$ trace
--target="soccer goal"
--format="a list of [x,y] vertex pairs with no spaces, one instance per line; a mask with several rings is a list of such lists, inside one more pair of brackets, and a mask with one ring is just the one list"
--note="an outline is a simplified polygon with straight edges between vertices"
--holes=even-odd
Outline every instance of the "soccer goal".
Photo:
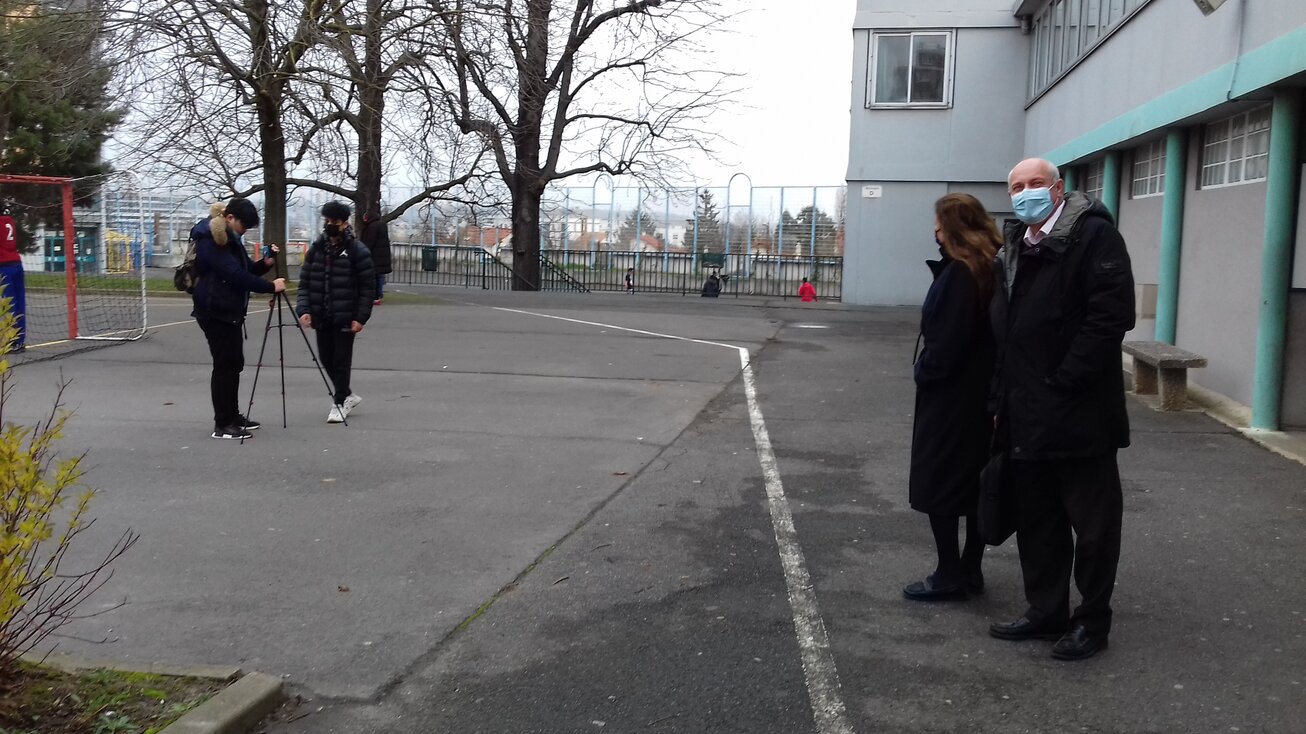
[[147,271],[152,253],[147,221],[146,198],[132,174],[117,173],[85,179],[0,175],[0,203],[6,210],[0,220],[0,237],[15,238],[20,250],[26,301],[23,321],[26,347],[42,347],[78,340],[133,340],[145,335],[147,323]]

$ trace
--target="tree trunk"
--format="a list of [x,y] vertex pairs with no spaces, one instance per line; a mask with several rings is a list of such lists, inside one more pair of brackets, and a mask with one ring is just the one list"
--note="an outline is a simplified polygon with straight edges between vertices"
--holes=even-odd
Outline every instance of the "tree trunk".
[[288,277],[286,254],[287,188],[285,163],[286,159],[284,131],[280,119],[278,101],[265,90],[260,90],[256,102],[260,132],[260,146],[264,180],[264,204],[260,230],[264,244],[277,244],[279,249],[275,271],[277,277]]
[[[248,9],[250,20],[249,32],[253,56],[251,63],[255,107],[259,128],[260,149],[264,180],[264,207],[260,230],[264,244],[275,244],[279,246],[275,269],[276,277],[288,277],[286,254],[287,196],[285,138],[281,115],[282,91],[286,82],[275,79],[268,0],[251,0]],[[254,253],[256,258],[262,253]]]
[[512,200],[512,215],[513,271],[512,290],[537,291],[541,289],[540,268],[540,211],[542,194],[529,186],[524,186],[514,193]]
[[367,0],[367,11],[364,29],[364,67],[359,86],[359,162],[355,219],[357,231],[361,234],[363,217],[370,211],[380,213],[382,177],[382,144],[386,80],[382,79],[381,37],[382,33],[382,0]]

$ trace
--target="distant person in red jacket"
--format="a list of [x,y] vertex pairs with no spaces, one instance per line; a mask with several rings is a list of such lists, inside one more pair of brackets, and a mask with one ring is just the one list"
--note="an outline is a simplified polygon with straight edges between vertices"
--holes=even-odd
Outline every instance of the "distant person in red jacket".
[[804,277],[798,291],[801,302],[817,302],[817,295],[815,287],[808,281],[808,278]]

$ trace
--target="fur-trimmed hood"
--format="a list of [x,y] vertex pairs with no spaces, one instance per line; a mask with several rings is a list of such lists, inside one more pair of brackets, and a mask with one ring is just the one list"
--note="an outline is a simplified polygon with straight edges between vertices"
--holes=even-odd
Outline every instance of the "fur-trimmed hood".
[[227,226],[224,212],[226,207],[222,202],[218,202],[211,205],[210,210],[210,218],[208,222],[211,235],[216,245],[220,246],[224,246],[228,243]]

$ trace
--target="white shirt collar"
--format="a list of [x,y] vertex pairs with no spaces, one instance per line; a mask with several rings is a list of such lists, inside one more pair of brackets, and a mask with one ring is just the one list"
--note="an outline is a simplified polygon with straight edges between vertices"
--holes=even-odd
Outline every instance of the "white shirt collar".
[[1027,245],[1036,245],[1051,232],[1055,225],[1066,204],[1065,198],[1048,219],[1038,230],[1034,230],[1032,225],[1028,227],[1024,237],[1024,240]]

